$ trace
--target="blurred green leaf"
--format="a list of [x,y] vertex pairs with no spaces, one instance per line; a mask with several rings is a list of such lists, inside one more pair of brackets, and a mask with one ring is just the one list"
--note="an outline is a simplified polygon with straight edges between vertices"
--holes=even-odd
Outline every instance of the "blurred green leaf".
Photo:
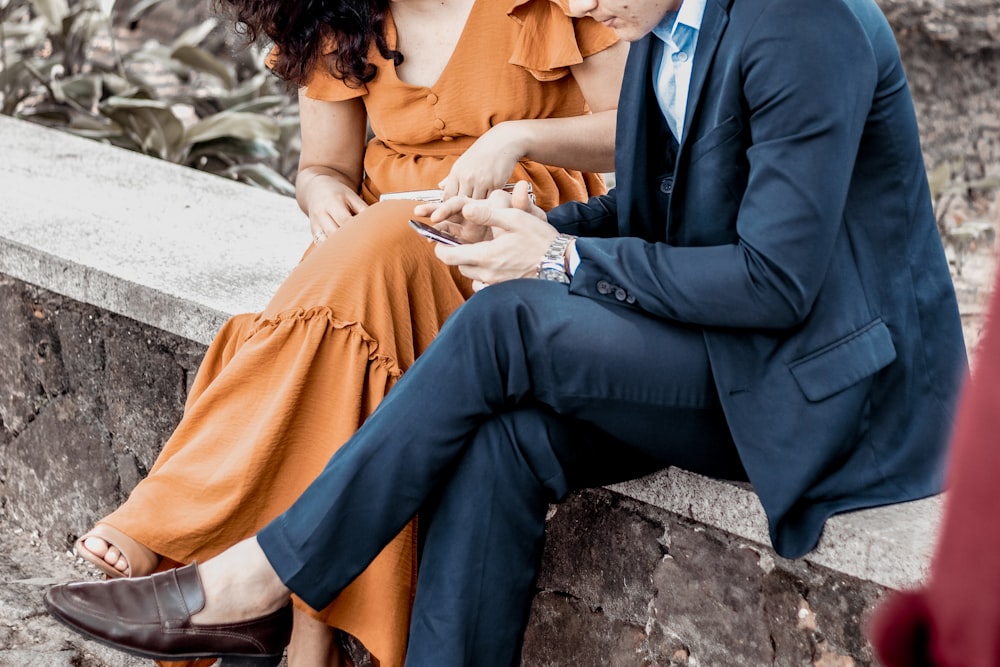
[[[266,49],[254,46],[232,53],[215,17],[199,22],[181,33],[168,47],[152,40],[113,42],[108,50],[108,39],[113,39],[109,17],[116,0],[0,0],[4,19],[1,35],[4,60],[0,78],[0,112],[14,114],[49,126],[183,164],[187,164],[286,194],[294,193],[290,181],[282,173],[293,174],[299,151],[297,108],[284,85],[263,66]],[[124,19],[132,23],[163,0],[137,0]],[[216,78],[221,84],[206,79],[187,85],[193,76],[203,74]]]
[[85,70],[90,64],[90,53],[92,40],[100,32],[111,29],[105,16],[96,11],[82,11],[68,17],[67,23],[64,27],[66,36],[65,53],[63,59],[64,64],[70,72],[79,72]]
[[127,24],[132,24],[140,20],[144,15],[163,2],[165,0],[138,0],[129,10],[124,19]]
[[238,179],[245,182],[249,182],[288,196],[294,196],[295,191],[293,185],[279,173],[264,164],[255,163],[249,164],[236,165],[226,170],[224,174]]
[[84,75],[61,81],[53,81],[51,85],[54,93],[57,97],[61,96],[69,99],[85,109],[94,109],[101,98],[103,88],[101,75]]
[[211,157],[230,164],[252,161],[258,162],[272,160],[278,157],[278,153],[272,143],[259,141],[249,141],[227,137],[191,144],[188,162],[193,163],[202,158]]
[[4,24],[3,28],[7,39],[12,40],[20,40],[24,42],[19,47],[24,48],[32,49],[40,44],[46,39],[47,29],[46,19],[43,17],[39,17],[28,22],[22,22],[11,24]]
[[210,74],[220,79],[227,88],[231,88],[234,84],[233,77],[227,65],[207,51],[197,46],[187,45],[179,45],[170,54],[171,58],[197,71]]
[[173,42],[172,47],[175,49],[182,46],[199,46],[205,39],[218,25],[218,20],[214,18],[210,18],[197,25],[190,27],[179,35]]
[[220,96],[219,102],[223,108],[230,108],[250,101],[258,97],[264,93],[269,80],[273,76],[266,72],[260,72],[242,83],[228,93]]
[[261,141],[272,142],[279,137],[279,129],[276,121],[269,117],[257,114],[224,111],[210,117],[200,120],[185,131],[185,140],[188,145],[224,137],[231,137],[251,141]]
[[1000,188],[1000,176],[994,176],[988,176],[969,182],[967,188],[972,189],[991,191]]
[[186,145],[184,139],[185,132],[183,124],[172,111],[167,103],[159,100],[152,100],[112,97],[105,101],[101,106],[103,113],[117,123],[131,140],[135,142],[142,152],[173,161],[178,161],[183,158]]
[[951,179],[951,165],[948,163],[943,163],[938,165],[928,173],[928,182],[932,199],[936,201],[944,191]]
[[110,97],[104,101],[102,107],[109,110],[142,108],[149,109],[169,109],[170,105],[167,101],[146,98],[142,96],[142,92],[135,89],[133,89],[122,94]]
[[259,113],[273,110],[287,103],[286,97],[271,95],[249,100],[233,106],[229,107],[229,111],[236,112]]
[[67,0],[31,0],[32,5],[38,14],[44,17],[52,30],[59,30],[63,21],[70,13],[70,9]]
[[41,124],[50,127],[61,127],[66,125],[70,120],[70,112],[66,107],[58,105],[38,105],[23,110],[17,117],[21,119]]

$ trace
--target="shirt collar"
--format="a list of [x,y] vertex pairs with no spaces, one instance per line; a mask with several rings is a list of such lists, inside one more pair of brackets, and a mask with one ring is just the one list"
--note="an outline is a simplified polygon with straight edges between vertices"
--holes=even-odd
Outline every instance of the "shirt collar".
[[684,25],[695,31],[700,30],[706,6],[707,0],[683,0],[677,11],[668,12],[657,26],[651,31],[664,42],[669,40],[677,25]]

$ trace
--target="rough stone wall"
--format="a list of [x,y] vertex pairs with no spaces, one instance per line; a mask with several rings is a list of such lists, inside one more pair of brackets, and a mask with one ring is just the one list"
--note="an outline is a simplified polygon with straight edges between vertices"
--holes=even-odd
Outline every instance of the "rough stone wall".
[[545,666],[773,667],[849,667],[876,665],[862,628],[885,589],[797,561],[782,560],[773,551],[599,488],[580,492],[553,509],[549,520],[543,569],[524,648],[524,665]]
[[881,5],[896,33],[917,107],[926,159],[930,167],[957,160],[963,163],[956,168],[956,175],[971,183],[987,176],[1000,176],[1000,16],[1000,3],[995,0],[899,0],[881,0]]
[[53,546],[64,549],[97,518],[114,509],[147,471],[181,415],[188,385],[204,352],[205,347],[0,275],[0,455],[0,511],[26,530],[35,531]]

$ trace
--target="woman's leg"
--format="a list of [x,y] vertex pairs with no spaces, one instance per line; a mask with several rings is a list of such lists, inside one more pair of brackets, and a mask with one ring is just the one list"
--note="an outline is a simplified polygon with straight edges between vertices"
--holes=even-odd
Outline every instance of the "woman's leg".
[[[319,472],[336,449],[357,429],[403,372],[434,337],[445,318],[471,293],[467,281],[435,259],[430,245],[407,227],[413,203],[388,202],[374,206],[308,254],[259,316],[238,318],[213,344],[198,377],[183,418],[149,474],[122,507],[104,520],[163,556],[178,562],[203,561],[255,532],[291,504]],[[409,526],[321,618],[357,636],[387,667],[402,661],[415,576],[415,534]]]
[[354,665],[340,646],[336,629],[300,609],[294,609],[294,620],[292,638],[287,650],[287,661],[290,666],[349,667]]

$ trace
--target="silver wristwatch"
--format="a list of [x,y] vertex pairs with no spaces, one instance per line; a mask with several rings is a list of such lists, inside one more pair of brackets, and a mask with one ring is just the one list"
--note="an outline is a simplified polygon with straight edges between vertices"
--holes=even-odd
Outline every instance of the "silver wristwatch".
[[566,265],[565,253],[568,246],[576,237],[568,234],[559,234],[546,251],[540,263],[538,271],[538,277],[544,280],[548,280],[566,284],[570,283],[570,277]]

